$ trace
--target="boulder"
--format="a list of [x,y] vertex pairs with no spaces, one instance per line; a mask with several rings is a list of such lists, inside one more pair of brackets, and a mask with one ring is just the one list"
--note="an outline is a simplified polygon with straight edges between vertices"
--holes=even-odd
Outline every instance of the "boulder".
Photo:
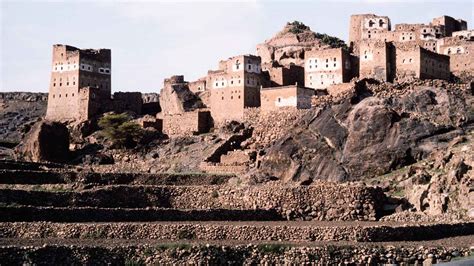
[[46,161],[53,162],[66,162],[69,158],[69,134],[68,129],[63,123],[42,120],[36,123],[20,145],[17,147],[17,154],[26,160],[36,162]]
[[[456,128],[464,123],[469,123],[466,105],[463,98],[440,88],[428,87],[417,87],[401,97],[395,98],[379,97],[363,90],[356,90],[343,102],[311,111],[301,120],[295,121],[296,126],[270,147],[262,159],[258,174],[274,177],[287,181],[307,182],[308,178],[337,181],[360,180],[384,174],[422,159],[455,137],[464,134],[463,129]],[[459,173],[465,173],[467,167],[459,167]]]

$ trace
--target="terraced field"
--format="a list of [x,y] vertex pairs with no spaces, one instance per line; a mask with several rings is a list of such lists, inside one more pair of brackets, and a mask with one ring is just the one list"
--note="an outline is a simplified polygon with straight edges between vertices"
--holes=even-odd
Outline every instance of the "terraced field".
[[474,223],[466,222],[435,224],[404,224],[376,221],[383,213],[383,193],[376,189],[363,187],[353,184],[317,184],[306,187],[291,187],[274,184],[262,186],[231,186],[227,181],[233,176],[191,175],[104,174],[82,173],[56,165],[29,164],[4,161],[0,163],[0,265],[33,264],[124,264],[133,265],[163,263],[243,264],[316,262],[321,263],[432,263],[470,256],[474,242]]

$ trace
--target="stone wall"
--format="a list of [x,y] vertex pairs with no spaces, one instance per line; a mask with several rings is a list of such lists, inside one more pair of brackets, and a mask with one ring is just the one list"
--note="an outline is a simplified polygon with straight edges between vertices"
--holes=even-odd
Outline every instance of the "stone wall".
[[298,109],[307,109],[311,107],[311,98],[316,92],[312,89],[297,86],[296,84],[291,86],[275,87],[266,88],[262,88],[260,92],[261,96],[261,108],[262,112],[273,111],[283,107],[292,107]]
[[353,246],[343,245],[299,246],[287,245],[280,243],[227,245],[211,244],[194,244],[129,245],[125,246],[108,246],[48,245],[43,245],[23,247],[16,245],[0,247],[0,256],[7,265],[14,265],[33,264],[37,265],[50,264],[58,265],[63,264],[71,265],[94,264],[101,262],[105,264],[116,265],[219,265],[227,264],[246,265],[281,265],[292,264],[305,265],[309,264],[326,265],[396,265],[406,263],[410,265],[428,265],[439,262],[445,262],[462,257],[468,257],[473,251],[467,246],[456,248],[434,247],[433,245],[416,247],[404,247],[388,245]]
[[283,218],[291,220],[295,219],[314,220],[375,220],[382,215],[385,196],[381,188],[364,186],[353,184],[343,184],[323,182],[308,186],[288,186],[268,183],[263,185],[243,186],[147,186],[113,186],[75,192],[55,192],[2,189],[0,195],[0,201],[4,203],[35,206],[78,207],[90,207],[111,208],[118,207],[127,208],[156,207],[180,209],[214,209],[253,210],[258,209],[275,211]]
[[142,109],[143,103],[142,94],[139,92],[117,92],[113,94],[113,111],[117,113],[121,113],[126,111],[130,111],[136,114],[140,114],[142,113]]
[[163,122],[163,133],[170,135],[184,135],[197,134],[209,132],[212,125],[211,115],[209,111],[195,110],[197,111],[186,112],[178,114],[172,114],[162,116]]

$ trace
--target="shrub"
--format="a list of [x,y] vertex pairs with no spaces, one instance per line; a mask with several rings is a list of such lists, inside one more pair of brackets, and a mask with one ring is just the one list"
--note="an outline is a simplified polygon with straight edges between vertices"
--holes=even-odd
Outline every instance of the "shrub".
[[139,142],[143,135],[143,131],[141,127],[137,123],[130,121],[131,119],[127,114],[123,113],[121,114],[109,114],[101,118],[98,123],[102,129],[101,133],[104,137],[112,142],[114,147],[118,147],[133,148]]

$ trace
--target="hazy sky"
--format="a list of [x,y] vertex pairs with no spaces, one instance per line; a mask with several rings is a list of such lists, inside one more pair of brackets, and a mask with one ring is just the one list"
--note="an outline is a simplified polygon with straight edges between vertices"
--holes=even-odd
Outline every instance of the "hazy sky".
[[299,20],[310,26],[313,31],[334,35],[347,41],[350,14],[371,13],[390,16],[393,25],[399,23],[428,23],[433,17],[447,15],[468,20],[468,27],[472,28],[474,13],[473,1],[399,1],[395,0],[333,1],[185,1],[178,2],[164,1],[11,1],[0,0],[1,17],[0,76],[0,91],[47,91],[50,76],[52,45],[56,43],[68,44],[81,48],[112,48],[112,91],[127,91],[160,92],[164,78],[174,74],[184,74],[186,80],[190,81],[205,75],[208,69],[216,69],[218,61],[238,54],[255,53],[255,46],[272,36],[284,26],[287,21]]

